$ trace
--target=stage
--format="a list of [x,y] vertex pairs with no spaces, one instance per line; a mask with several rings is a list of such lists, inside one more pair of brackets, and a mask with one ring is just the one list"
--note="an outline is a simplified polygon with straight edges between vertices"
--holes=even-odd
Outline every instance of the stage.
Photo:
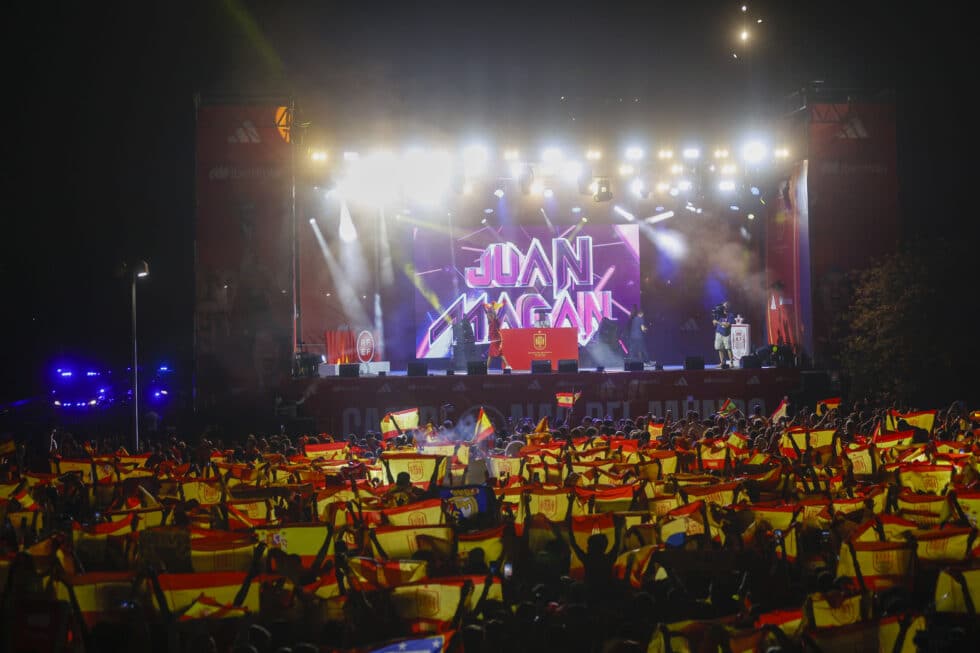
[[290,380],[279,393],[285,402],[296,402],[297,417],[312,419],[315,430],[337,436],[378,430],[381,417],[388,412],[419,407],[421,423],[431,421],[437,424],[447,417],[464,424],[474,421],[476,413],[482,405],[496,423],[526,419],[536,421],[546,415],[565,421],[565,410],[556,406],[555,393],[581,391],[582,396],[574,408],[571,423],[577,423],[583,416],[621,418],[651,413],[661,416],[670,409],[675,418],[690,410],[697,411],[703,416],[711,414],[729,397],[743,410],[759,403],[767,416],[784,396],[799,392],[801,384],[801,371],[794,368],[724,369],[710,368],[702,370],[671,368],[638,372],[581,370],[576,373],[533,374],[522,372],[506,374],[494,369],[485,375],[448,374],[444,371],[430,372],[428,376],[408,376],[404,373],[348,378],[336,377]]

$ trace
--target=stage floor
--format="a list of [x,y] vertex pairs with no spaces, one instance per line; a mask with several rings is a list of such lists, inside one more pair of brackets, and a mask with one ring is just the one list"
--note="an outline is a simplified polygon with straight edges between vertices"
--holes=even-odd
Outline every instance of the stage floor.
[[285,402],[295,402],[298,416],[312,421],[311,430],[337,436],[378,430],[381,418],[388,412],[419,407],[422,422],[440,423],[447,418],[460,423],[472,422],[482,406],[499,425],[527,419],[535,421],[546,415],[564,419],[566,410],[557,408],[555,394],[559,392],[582,392],[581,398],[574,408],[571,422],[586,416],[615,419],[650,414],[661,416],[669,409],[675,418],[693,409],[704,417],[714,412],[729,397],[744,411],[758,404],[768,416],[782,398],[800,390],[801,376],[800,370],[780,368],[744,369],[719,369],[717,365],[701,370],[686,370],[679,366],[667,366],[662,370],[649,369],[639,372],[612,369],[600,370],[582,368],[576,373],[534,373],[515,371],[508,374],[492,369],[485,375],[468,375],[464,372],[430,371],[427,376],[409,376],[403,371],[354,378],[334,377],[290,380],[281,390],[280,395]]

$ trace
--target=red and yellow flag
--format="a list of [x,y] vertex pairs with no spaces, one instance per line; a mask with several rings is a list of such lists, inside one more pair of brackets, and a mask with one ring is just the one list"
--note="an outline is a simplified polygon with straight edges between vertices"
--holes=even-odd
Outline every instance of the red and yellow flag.
[[841,397],[834,397],[832,398],[824,399],[818,402],[816,408],[816,414],[821,417],[826,411],[838,409],[841,403]]
[[473,442],[476,443],[492,438],[495,433],[492,423],[482,407],[481,407],[477,418]]
[[722,416],[727,417],[732,415],[738,412],[738,408],[734,401],[730,398],[727,398],[717,412]]
[[663,436],[664,422],[658,422],[648,421],[646,427],[652,441],[653,440],[658,439]]
[[549,416],[543,416],[535,428],[533,433],[538,434],[550,434]]
[[561,392],[556,394],[556,400],[559,407],[568,408],[572,408],[582,394],[581,392]]
[[413,408],[386,414],[381,421],[381,428],[383,440],[387,440],[396,437],[405,431],[418,428],[419,418],[419,412],[418,408]]
[[770,422],[774,424],[781,418],[788,418],[788,400],[785,396],[770,417]]

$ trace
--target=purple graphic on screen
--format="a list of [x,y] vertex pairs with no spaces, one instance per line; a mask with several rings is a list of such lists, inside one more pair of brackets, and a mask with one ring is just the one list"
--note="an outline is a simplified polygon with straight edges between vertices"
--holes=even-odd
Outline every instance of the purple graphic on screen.
[[552,326],[578,328],[580,345],[589,342],[604,317],[624,324],[632,305],[640,303],[638,226],[634,225],[592,225],[570,227],[563,234],[544,227],[485,227],[473,232],[457,233],[452,242],[448,234],[420,229],[414,231],[414,268],[412,275],[416,288],[417,358],[439,358],[451,355],[453,322],[462,319],[471,322],[477,344],[487,344],[487,323],[483,304],[493,303],[503,328],[534,327],[541,312]]

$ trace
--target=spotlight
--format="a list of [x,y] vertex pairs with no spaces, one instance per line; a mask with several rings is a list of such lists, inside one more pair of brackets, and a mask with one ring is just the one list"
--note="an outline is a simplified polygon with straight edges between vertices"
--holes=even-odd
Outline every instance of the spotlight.
[[341,206],[340,222],[339,227],[339,235],[342,241],[346,243],[350,243],[357,239],[357,232],[352,220],[351,215],[345,201]]
[[755,217],[754,214],[750,213],[746,216],[748,220],[754,220]]
[[668,160],[673,158],[673,151],[669,149],[661,149],[658,153],[658,158],[662,160]]
[[546,188],[543,192],[543,196],[550,199],[554,197],[554,192],[551,188]]
[[729,207],[731,211],[739,211],[740,207],[738,205],[734,205],[734,204]]
[[740,40],[744,42],[748,40],[749,36],[749,34],[747,30],[742,30],[740,34]]
[[744,160],[750,163],[759,163],[766,157],[767,151],[766,146],[762,143],[758,141],[751,141],[744,146],[742,150],[742,155]]
[[480,223],[485,225],[487,222],[487,218],[482,218]]
[[601,160],[602,156],[601,151],[592,149],[587,151],[586,156],[587,160],[592,161],[596,161]]
[[497,197],[499,200],[499,198],[503,198],[505,194],[505,191],[501,188],[497,188],[493,193],[493,195]]
[[309,222],[311,225],[315,225],[316,224],[316,220],[315,218],[311,218],[310,217]]
[[581,207],[577,206],[575,206],[571,208],[571,212],[575,214],[581,213]]
[[644,220],[647,224],[655,224],[671,218],[674,216],[674,211],[671,210],[649,217]]
[[720,182],[718,187],[720,191],[726,192],[735,191],[735,182],[731,180],[725,180]]
[[507,149],[504,153],[504,160],[511,162],[519,160],[520,154],[518,150],[514,149]]
[[635,146],[631,146],[626,149],[625,155],[628,160],[637,161],[643,158],[644,154],[642,148]]
[[789,152],[788,148],[782,147],[774,150],[774,156],[780,159],[784,159],[789,157]]
[[659,193],[665,193],[669,191],[670,187],[666,182],[659,182],[656,186],[656,191]]
[[622,176],[628,176],[633,175],[635,171],[634,166],[627,164],[623,164],[619,166],[619,174]]
[[313,162],[321,163],[327,161],[328,157],[326,152],[321,150],[314,150],[310,152],[310,157]]
[[484,213],[489,215],[490,214],[494,213],[494,209],[490,208],[486,208],[485,210],[484,208]]
[[614,206],[614,212],[627,220],[631,222],[635,220],[634,214],[633,214],[617,205],[618,206]]
[[609,180],[606,178],[599,178],[594,182],[593,201],[600,202],[610,201],[613,197],[610,189]]
[[760,192],[759,188],[755,186],[751,186],[750,189],[750,193],[754,196],[759,196]]
[[736,166],[733,164],[724,164],[721,168],[721,173],[726,175],[730,175],[736,173]]
[[588,218],[583,216],[581,219],[581,220],[583,223],[587,223],[588,222]]
[[633,194],[639,198],[646,198],[649,194],[646,190],[645,185],[642,180],[637,178],[632,180],[630,184],[630,190]]
[[688,180],[680,180],[678,183],[678,188],[682,191],[687,191],[691,190],[692,186],[692,182]]
[[671,173],[676,175],[684,172],[684,166],[680,164],[673,164],[670,169]]
[[691,147],[683,150],[683,156],[685,159],[692,160],[698,159],[700,155],[699,149]]
[[719,159],[724,159],[728,157],[729,153],[727,149],[716,149],[714,152],[714,158]]

